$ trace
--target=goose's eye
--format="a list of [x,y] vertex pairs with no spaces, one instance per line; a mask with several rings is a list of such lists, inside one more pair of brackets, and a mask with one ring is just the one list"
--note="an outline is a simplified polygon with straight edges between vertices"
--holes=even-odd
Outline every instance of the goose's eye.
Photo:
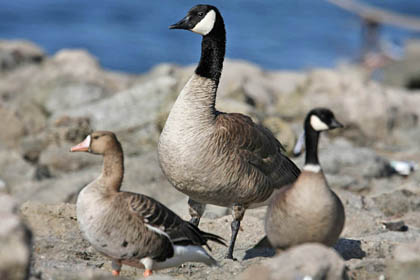
[[198,16],[202,17],[203,15],[204,17],[204,13],[202,12],[198,12]]
[[99,138],[99,136],[97,135],[92,138],[95,139],[95,140]]

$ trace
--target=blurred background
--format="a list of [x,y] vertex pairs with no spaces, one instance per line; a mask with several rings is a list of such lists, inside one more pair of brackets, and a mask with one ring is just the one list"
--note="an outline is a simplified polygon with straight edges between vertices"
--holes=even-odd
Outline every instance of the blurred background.
[[[169,62],[185,65],[198,62],[201,37],[184,32],[170,31],[167,27],[181,18],[196,1],[177,1],[165,0],[151,1],[115,0],[67,1],[45,0],[35,2],[31,0],[0,1],[0,38],[7,39],[23,38],[32,41],[45,49],[47,53],[52,54],[63,48],[82,48],[87,50],[99,59],[102,66],[109,69],[135,73],[145,72],[158,63]],[[289,69],[298,70],[316,67],[334,67],[338,62],[358,60],[365,44],[361,41],[363,25],[360,17],[327,1],[299,0],[277,1],[265,1],[235,0],[229,1],[215,0],[210,2],[220,9],[225,19],[228,35],[227,57],[237,59],[245,59],[267,69]],[[398,58],[402,55],[405,42],[409,39],[420,37],[419,29],[415,30],[391,25],[380,25],[378,31],[378,39],[382,47]],[[420,2],[411,0],[366,0],[362,3],[405,15],[420,16]]]
[[[110,264],[83,240],[76,223],[74,203],[81,189],[98,177],[103,158],[85,153],[70,153],[69,148],[80,142],[93,130],[112,130],[117,134],[125,153],[125,172],[123,189],[146,194],[157,199],[185,218],[189,218],[186,196],[172,187],[160,169],[156,149],[160,134],[173,104],[193,72],[200,55],[200,36],[185,31],[169,30],[168,26],[180,20],[197,1],[154,0],[0,0],[0,279],[25,279],[25,277],[7,277],[8,273],[30,274],[28,280],[67,279],[104,279],[103,274],[110,275]],[[320,144],[320,161],[329,183],[345,204],[347,218],[341,252],[351,279],[419,279],[420,255],[420,110],[420,0],[285,0],[279,1],[215,0],[210,2],[221,10],[227,27],[227,56],[218,90],[216,108],[221,111],[243,113],[272,131],[298,166],[303,167],[304,153],[298,155],[292,151],[303,130],[302,123],[308,111],[315,107],[329,107],[346,128],[323,134]],[[253,258],[243,262],[228,263],[218,270],[202,270],[201,265],[169,270],[171,276],[192,279],[234,279],[236,274],[249,266],[265,262],[263,258]],[[265,209],[247,210],[235,254],[242,256],[262,237]],[[213,219],[205,229],[229,239],[227,208],[207,206],[205,218]],[[126,279],[138,279],[143,270],[123,268]],[[33,235],[33,242],[25,238],[27,230],[20,221],[28,225]],[[331,264],[307,262],[323,271]],[[213,250],[216,259],[222,259],[223,250]],[[313,255],[320,262],[329,260]]]

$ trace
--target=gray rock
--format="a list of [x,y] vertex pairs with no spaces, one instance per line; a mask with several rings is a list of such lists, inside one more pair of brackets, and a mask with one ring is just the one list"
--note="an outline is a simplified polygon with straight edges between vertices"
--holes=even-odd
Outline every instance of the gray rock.
[[0,279],[27,279],[31,256],[31,243],[32,237],[31,233],[21,220],[17,212],[18,210],[17,205],[13,198],[6,194],[0,193]]
[[8,41],[4,40],[0,40],[0,70],[11,70],[15,68],[20,65],[28,63],[38,63],[42,62],[45,58],[45,54],[43,50],[38,46],[28,41],[20,40]]
[[416,242],[408,244],[402,244],[397,246],[394,250],[394,258],[390,261],[387,269],[387,273],[391,279],[401,279],[414,280],[418,278],[420,274],[420,242],[418,239]]
[[19,192],[16,186],[32,181],[35,171],[35,167],[23,159],[19,153],[14,150],[8,150],[0,149],[0,177],[6,184],[10,193],[18,196]]
[[100,101],[80,107],[55,113],[51,119],[56,119],[61,116],[66,115],[73,117],[89,117],[92,125],[95,129],[118,131],[144,127],[156,121],[161,103],[165,96],[170,93],[175,85],[175,79],[168,77],[162,77],[157,79],[135,87]]
[[0,129],[3,133],[0,133],[0,141],[9,146],[16,146],[16,144],[19,140],[25,133],[25,127],[23,121],[19,117],[17,113],[14,109],[9,107],[5,107],[0,105],[0,119],[2,120],[0,123]]
[[[406,115],[418,115],[417,110],[420,100],[419,95],[413,95],[399,89],[390,88],[386,88],[374,82],[366,82],[358,76],[347,70],[338,71],[322,70],[315,70],[308,74],[308,84],[304,90],[305,94],[302,100],[303,106],[307,111],[311,108],[321,106],[328,106],[335,112],[337,117],[346,125],[352,125],[356,124],[366,136],[376,139],[384,138],[390,135],[390,129],[389,124],[395,119],[404,119]],[[395,114],[391,114],[392,108],[398,108]],[[372,106],[372,104],[381,104],[381,106]]]
[[297,136],[296,135],[289,124],[281,118],[273,116],[272,116],[265,118],[262,124],[273,132],[274,136],[278,139],[285,149],[289,155],[292,154],[293,149],[297,140]]
[[420,211],[420,197],[416,194],[407,190],[403,189],[401,190],[397,190],[389,193],[385,193],[375,197],[373,197],[373,200],[376,204],[379,209],[383,212],[385,216],[397,216],[395,215],[401,216],[405,214],[410,211]]
[[107,96],[106,89],[94,84],[74,83],[70,83],[66,84],[55,84],[51,91],[48,95],[48,98],[45,103],[45,107],[48,112],[52,113],[75,107],[80,107],[98,100]]
[[237,279],[246,280],[256,279],[256,275],[258,275],[258,279],[264,280],[287,279],[311,279],[316,280],[327,279],[335,280],[342,279],[347,279],[344,260],[332,249],[326,247],[320,244],[305,244],[290,249],[272,259],[268,260],[257,266],[252,267],[239,276]]

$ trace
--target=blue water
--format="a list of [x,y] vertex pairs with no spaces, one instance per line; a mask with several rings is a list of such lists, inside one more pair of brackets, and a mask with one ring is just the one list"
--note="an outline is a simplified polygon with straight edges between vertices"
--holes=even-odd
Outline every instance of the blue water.
[[[11,1],[3,0],[0,4],[0,39],[27,39],[33,41],[52,54],[63,48],[82,48],[87,50],[98,58],[103,67],[110,69],[138,73],[146,71],[158,63],[169,62],[185,65],[198,62],[200,52],[200,36],[190,32],[168,29],[169,25],[176,22],[183,17],[190,7],[199,2],[193,1],[156,0],[155,1],[137,0],[15,0]],[[313,67],[333,67],[338,61],[355,59],[359,55],[360,47],[360,23],[359,18],[322,0],[269,0],[261,1],[239,0],[216,0],[207,2],[218,7],[224,17],[227,29],[227,57],[248,60],[268,69],[305,69]],[[370,0],[366,2],[402,13],[420,16],[420,0]],[[385,38],[402,42],[408,38],[415,37],[419,38],[420,34],[411,31],[385,26],[380,33]]]

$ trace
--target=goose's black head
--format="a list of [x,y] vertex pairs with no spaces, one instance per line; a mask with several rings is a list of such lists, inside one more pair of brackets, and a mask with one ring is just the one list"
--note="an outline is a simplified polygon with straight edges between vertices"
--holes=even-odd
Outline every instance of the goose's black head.
[[216,7],[209,5],[196,5],[188,11],[187,15],[182,19],[178,22],[174,24],[169,27],[171,29],[183,29],[191,31],[199,34],[205,36],[221,31],[224,32],[224,26],[223,19],[220,13]]
[[332,111],[326,108],[315,108],[310,111],[307,116],[305,122],[305,132],[307,129],[311,129],[318,132],[329,130],[337,128],[342,128],[343,126],[335,117]]

